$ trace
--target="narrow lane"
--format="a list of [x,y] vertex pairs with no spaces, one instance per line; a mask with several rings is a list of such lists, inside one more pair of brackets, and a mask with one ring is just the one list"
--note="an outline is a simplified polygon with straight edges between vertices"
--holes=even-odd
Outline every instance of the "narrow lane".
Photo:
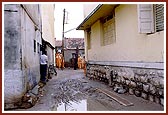
[[[163,111],[163,106],[160,105],[153,102],[150,102],[139,97],[127,94],[128,93],[122,94],[118,94],[113,91],[111,87],[110,87],[106,84],[102,82],[90,80],[86,77],[84,75],[82,70],[64,69],[63,71],[61,70],[57,70],[58,74],[51,79],[47,83],[43,88],[43,95],[36,104],[32,108],[26,109],[19,109],[19,111]],[[133,105],[127,106],[125,106],[121,104],[109,96],[98,90],[96,89],[105,89],[119,97],[120,97],[132,103],[133,103]]]

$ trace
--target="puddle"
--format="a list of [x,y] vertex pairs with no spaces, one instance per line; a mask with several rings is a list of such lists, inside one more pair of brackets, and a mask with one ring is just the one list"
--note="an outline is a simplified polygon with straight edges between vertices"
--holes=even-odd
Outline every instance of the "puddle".
[[60,103],[62,104],[57,107],[57,111],[87,111],[87,100],[82,100],[78,102],[74,102],[70,101],[67,105],[66,103]]

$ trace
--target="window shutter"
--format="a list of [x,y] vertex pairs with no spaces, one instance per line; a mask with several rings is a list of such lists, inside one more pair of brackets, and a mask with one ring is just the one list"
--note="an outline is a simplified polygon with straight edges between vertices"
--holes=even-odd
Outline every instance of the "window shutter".
[[155,24],[156,32],[164,30],[164,4],[156,4],[154,5],[155,17]]
[[154,31],[154,26],[153,11],[153,5],[151,4],[139,4],[138,7],[138,18],[139,32],[142,33],[153,33]]

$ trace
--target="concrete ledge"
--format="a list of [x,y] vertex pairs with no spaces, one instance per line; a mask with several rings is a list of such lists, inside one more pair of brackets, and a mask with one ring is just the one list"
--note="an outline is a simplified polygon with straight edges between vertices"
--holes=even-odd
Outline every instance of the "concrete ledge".
[[164,63],[162,62],[155,62],[157,63],[151,62],[133,62],[129,61],[131,62],[127,61],[93,61],[89,60],[88,63],[91,64],[105,65],[109,65],[121,67],[126,67],[141,68],[145,68],[154,69],[158,69],[163,70],[164,68]]

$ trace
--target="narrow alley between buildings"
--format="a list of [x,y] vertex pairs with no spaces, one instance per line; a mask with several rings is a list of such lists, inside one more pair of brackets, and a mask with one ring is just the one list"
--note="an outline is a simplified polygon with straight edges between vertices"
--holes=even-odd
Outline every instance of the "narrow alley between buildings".
[[[118,94],[114,92],[112,87],[109,87],[106,83],[98,81],[99,80],[92,80],[84,76],[83,70],[79,69],[77,70],[69,69],[66,69],[62,70],[57,70],[57,76],[53,76],[42,89],[42,92],[37,102],[33,107],[25,109],[17,109],[13,111],[161,111],[163,110],[163,106],[142,98],[136,97],[135,95],[131,95],[127,93],[122,94]],[[108,93],[105,93],[106,90],[108,90]]]
[[[3,3],[3,22],[4,26],[3,37],[3,59],[2,88],[3,112],[20,112],[29,111],[44,112],[75,111],[107,111],[111,112],[132,111],[140,111],[165,112],[166,108],[166,68],[165,63],[166,59],[165,46],[165,15],[166,3],[122,4],[110,3],[94,4],[72,3],[64,2],[49,4],[38,3],[30,4],[25,3],[19,4],[15,4]],[[147,21],[147,19],[152,21]]]

